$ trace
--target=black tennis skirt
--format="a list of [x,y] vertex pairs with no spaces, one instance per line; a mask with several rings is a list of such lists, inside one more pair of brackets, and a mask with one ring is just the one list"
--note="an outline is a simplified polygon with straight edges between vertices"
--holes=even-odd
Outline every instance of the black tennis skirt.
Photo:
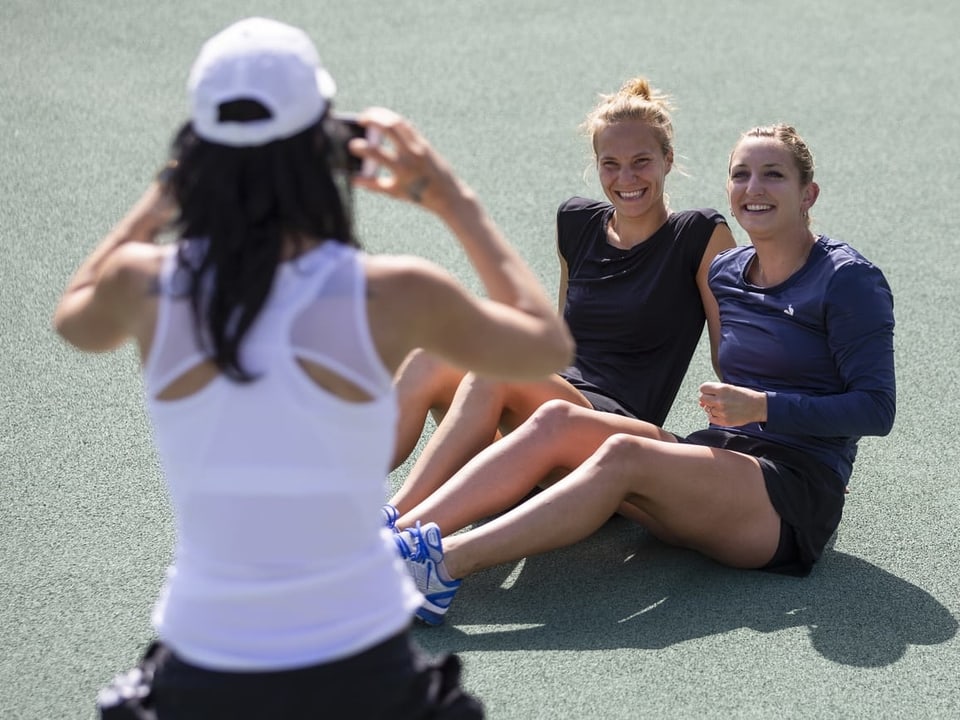
[[780,546],[773,561],[764,570],[802,576],[809,574],[840,522],[845,498],[843,483],[837,475],[825,465],[800,451],[754,437],[716,428],[707,428],[693,433],[682,440],[688,443],[730,450],[753,456],[759,461],[771,503],[783,521]]

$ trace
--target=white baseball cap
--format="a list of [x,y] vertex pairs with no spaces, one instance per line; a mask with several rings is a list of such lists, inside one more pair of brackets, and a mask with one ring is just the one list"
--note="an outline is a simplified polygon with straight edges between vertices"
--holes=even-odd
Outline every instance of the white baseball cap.
[[[322,66],[314,44],[303,30],[270,19],[253,17],[236,22],[208,40],[203,46],[191,70],[188,83],[194,131],[202,138],[213,143],[237,147],[261,145],[293,136],[317,122],[326,110],[336,91],[335,81]],[[270,118],[241,122],[220,120],[221,104],[239,100],[255,100],[270,112]]]

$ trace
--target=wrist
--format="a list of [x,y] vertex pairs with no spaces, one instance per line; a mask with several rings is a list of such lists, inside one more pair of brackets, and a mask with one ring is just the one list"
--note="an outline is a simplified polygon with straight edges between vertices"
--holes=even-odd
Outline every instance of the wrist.
[[768,406],[769,400],[768,393],[760,391],[758,391],[758,411],[757,409],[758,418],[757,422],[762,423],[766,423],[768,420]]
[[171,179],[178,166],[178,161],[171,159],[160,168],[156,174],[154,180],[160,185],[165,187],[168,186]]
[[[152,242],[170,223],[175,217],[175,206],[170,196],[166,185],[158,179],[149,186],[139,200],[130,211],[121,226],[121,231],[127,241]],[[163,168],[158,175],[164,173]]]
[[483,214],[483,210],[477,196],[470,187],[458,179],[454,178],[432,183],[433,187],[429,187],[424,194],[423,204],[430,209],[440,218],[452,227],[470,223]]

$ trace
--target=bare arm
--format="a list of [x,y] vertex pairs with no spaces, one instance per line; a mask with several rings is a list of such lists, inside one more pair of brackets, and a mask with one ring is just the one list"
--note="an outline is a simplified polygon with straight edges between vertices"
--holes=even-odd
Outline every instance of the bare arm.
[[[408,326],[416,346],[432,351],[457,364],[478,372],[520,379],[544,375],[566,365],[572,354],[573,342],[563,320],[558,317],[539,281],[513,247],[503,237],[470,188],[454,174],[448,164],[406,120],[386,109],[374,108],[361,115],[361,122],[378,127],[389,143],[373,147],[363,140],[353,140],[350,151],[373,159],[388,172],[376,178],[356,178],[355,185],[417,203],[437,216],[457,238],[487,291],[489,301],[476,299],[448,274],[431,264],[408,263],[405,269],[396,269],[406,280],[410,316],[396,320]],[[380,290],[396,300],[402,295],[386,274],[380,274]]]
[[154,182],[121,220],[104,238],[83,262],[69,282],[55,310],[54,325],[58,333],[68,342],[81,350],[99,352],[113,349],[131,337],[138,315],[139,303],[146,298],[145,288],[152,257],[157,252],[153,242],[175,213],[172,202],[158,183]]
[[381,256],[366,257],[369,320],[377,346],[388,367],[395,370],[412,348],[421,348],[460,368],[490,377],[514,380],[530,380],[539,379],[563,366],[567,356],[552,349],[549,334],[539,319],[505,304],[477,297],[440,266],[416,256]]
[[720,322],[718,305],[709,287],[708,274],[710,265],[718,253],[737,246],[728,225],[716,225],[705,250],[697,274],[697,282],[706,317],[706,321],[711,351],[711,358],[715,373],[719,379],[721,373],[718,364],[718,350],[720,334]]
[[558,247],[558,258],[560,270],[558,297],[558,316],[563,317],[565,308],[569,278],[569,269],[566,261],[560,253]]

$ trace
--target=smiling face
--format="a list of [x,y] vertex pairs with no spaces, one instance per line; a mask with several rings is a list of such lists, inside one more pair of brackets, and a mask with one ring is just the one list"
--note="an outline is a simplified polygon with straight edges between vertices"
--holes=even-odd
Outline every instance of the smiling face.
[[607,125],[595,133],[594,141],[599,179],[605,194],[621,218],[640,218],[650,213],[665,214],[664,187],[666,177],[672,166],[672,152],[664,154],[662,140],[650,126],[640,120],[625,120]]
[[816,200],[818,189],[812,180],[805,181],[795,156],[778,137],[749,135],[742,138],[731,154],[727,188],[731,210],[740,225],[752,238],[788,233],[801,228],[805,230],[808,224],[807,212]]

